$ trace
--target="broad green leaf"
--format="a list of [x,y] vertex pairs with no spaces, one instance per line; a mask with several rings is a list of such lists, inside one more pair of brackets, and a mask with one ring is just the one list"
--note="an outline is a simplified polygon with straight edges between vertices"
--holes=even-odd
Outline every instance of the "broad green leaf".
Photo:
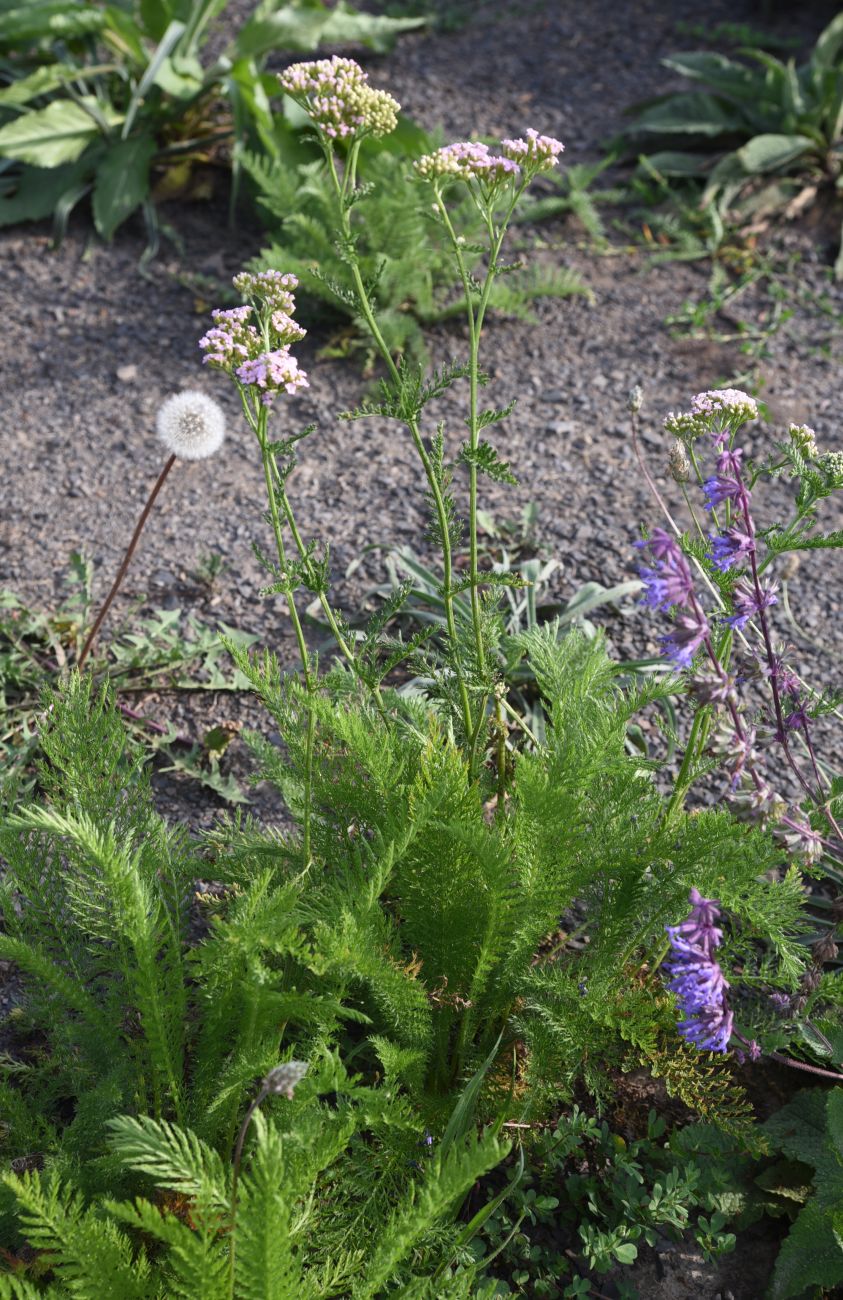
[[764,1132],[781,1151],[792,1159],[808,1163],[816,1169],[824,1168],[829,1159],[829,1150],[826,1109],[826,1093],[818,1089],[807,1089],[799,1092],[793,1100],[774,1113],[762,1126]]
[[666,150],[647,155],[647,161],[656,171],[665,176],[698,176],[703,175],[710,171],[712,163],[711,156],[707,154],[684,151],[672,151]]
[[833,1217],[812,1199],[799,1214],[779,1251],[769,1292],[770,1300],[788,1300],[792,1297],[802,1297],[809,1287],[835,1288],[843,1279],[843,1251],[835,1238]]
[[51,169],[25,168],[22,173],[16,191],[13,195],[0,199],[0,228],[20,222],[39,220],[49,217],[55,212],[63,194],[76,188],[89,164],[86,158],[77,163],[65,165]]
[[839,12],[836,16],[821,33],[816,42],[810,60],[812,66],[822,68],[832,68],[839,62],[839,57],[843,44],[843,12]]
[[68,69],[56,64],[41,66],[30,75],[17,80],[0,90],[0,105],[6,108],[21,107],[37,96],[50,92],[63,84],[71,74]]
[[746,171],[751,174],[766,173],[786,166],[814,149],[813,141],[805,135],[760,134],[750,140],[736,152],[736,156]]
[[663,65],[693,80],[704,82],[712,89],[723,95],[740,100],[756,101],[758,94],[758,79],[752,69],[718,53],[710,52],[694,52],[674,55],[662,60]]
[[106,22],[103,10],[93,6],[69,3],[65,0],[30,0],[0,15],[0,45],[8,46],[40,40],[71,40],[100,31]]
[[359,43],[379,51],[387,50],[398,33],[423,25],[425,19],[396,19],[359,13],[342,2],[332,11],[318,0],[294,0],[271,13],[264,7],[259,7],[249,21],[242,27],[235,40],[234,47],[237,57],[256,57],[273,50],[289,50],[297,52],[312,52],[322,43],[344,44]]
[[[75,161],[99,134],[96,122],[83,105],[88,102],[95,108],[99,107],[90,96],[81,103],[63,99],[54,100],[44,109],[30,112],[0,128],[0,156],[8,157],[40,167],[48,168]],[[106,109],[108,124],[115,125],[123,119],[112,110]]]
[[139,7],[140,17],[144,27],[145,34],[156,43],[160,41],[169,25],[176,16],[172,5],[166,0],[141,0]]
[[93,197],[93,212],[96,228],[104,239],[109,240],[122,222],[144,201],[149,191],[149,178],[150,164],[157,146],[151,136],[138,136],[119,143],[111,148],[98,168]]
[[176,59],[165,57],[157,69],[152,83],[158,86],[167,94],[177,99],[189,99],[195,97],[202,88],[204,74],[200,63],[194,59]]
[[632,128],[636,134],[642,133],[662,135],[677,134],[687,134],[708,137],[716,137],[735,131],[734,109],[723,105],[715,96],[702,92],[675,95],[644,110]]
[[397,19],[379,15],[360,13],[344,0],[339,0],[331,15],[323,40],[331,44],[362,43],[380,54],[389,51],[398,33],[423,27],[427,20],[423,17]]

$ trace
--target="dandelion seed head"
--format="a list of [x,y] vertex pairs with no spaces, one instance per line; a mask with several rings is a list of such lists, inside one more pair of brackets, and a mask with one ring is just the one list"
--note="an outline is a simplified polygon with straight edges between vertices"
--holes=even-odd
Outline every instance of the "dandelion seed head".
[[225,433],[225,418],[221,407],[212,399],[198,390],[185,390],[166,399],[159,409],[156,422],[158,437],[171,454],[186,460],[201,460],[213,455],[221,446]]
[[307,1062],[292,1060],[275,1067],[269,1072],[263,1082],[264,1087],[268,1093],[283,1096],[291,1100],[297,1086],[305,1076],[309,1067]]

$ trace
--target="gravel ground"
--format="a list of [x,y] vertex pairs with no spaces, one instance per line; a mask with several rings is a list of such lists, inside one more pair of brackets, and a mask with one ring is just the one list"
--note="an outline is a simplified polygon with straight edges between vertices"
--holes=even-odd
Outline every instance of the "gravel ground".
[[[80,219],[58,252],[51,251],[46,227],[8,230],[0,240],[5,415],[0,436],[0,582],[48,607],[70,551],[83,547],[95,557],[98,593],[107,590],[138,510],[163,461],[153,435],[156,407],[172,390],[198,386],[224,404],[232,425],[224,453],[207,462],[177,465],[120,597],[124,605],[146,592],[150,605],[197,605],[200,613],[251,632],[292,663],[292,639],[280,602],[259,597],[262,578],[250,544],[264,539],[262,474],[225,379],[201,370],[195,349],[210,307],[179,279],[186,270],[226,279],[260,248],[261,232],[247,223],[233,233],[224,224],[224,194],[208,205],[169,206],[163,215],[179,232],[181,250],[168,243],[146,278],[138,272],[144,234],[129,226],[109,248],[95,242]],[[618,246],[605,256],[587,250],[573,221],[538,227],[536,256],[562,262],[579,272],[594,298],[539,302],[535,327],[497,318],[489,328],[486,355],[496,405],[518,398],[514,413],[498,431],[501,449],[518,470],[520,487],[489,490],[484,503],[498,518],[514,518],[527,501],[538,506],[542,547],[561,561],[551,594],[565,600],[586,580],[612,584],[632,577],[638,521],[658,519],[632,455],[625,398],[633,382],[645,390],[643,440],[653,474],[667,492],[662,416],[746,367],[738,344],[672,339],[663,320],[705,289],[707,268],[682,262],[655,266],[640,252]],[[666,88],[657,58],[684,45],[675,25],[690,14],[681,0],[641,0],[624,8],[596,0],[587,4],[478,4],[462,29],[409,35],[388,58],[367,61],[375,83],[389,87],[423,126],[442,126],[447,137],[509,133],[534,125],[565,139],[571,161],[594,157],[629,102]],[[354,610],[382,571],[372,558],[347,582],[342,574],[364,547],[419,542],[424,522],[422,491],[410,445],[386,422],[338,423],[337,414],[359,402],[364,381],[351,365],[318,357],[318,338],[299,349],[312,387],[282,408],[284,430],[316,421],[319,433],[306,443],[293,492],[305,534],[331,538],[339,601]],[[838,449],[840,335],[826,316],[804,307],[772,341],[757,370],[773,422],[752,435],[756,455],[789,420],[812,423],[824,448]],[[833,684],[839,666],[841,556],[803,567],[791,591],[800,625],[827,650],[799,641],[795,661],[816,683]],[[645,1284],[649,1300],[721,1295],[756,1300],[762,1266],[754,1256],[711,1268],[675,1262]],[[191,735],[224,716],[266,726],[253,703],[225,697],[146,701]],[[828,246],[805,229],[787,232],[786,242],[802,255],[802,287],[826,294],[840,323],[843,293],[827,283]],[[608,632],[617,654],[637,656],[652,650],[661,626],[638,613],[608,616]],[[198,787],[161,781],[162,807],[197,826],[209,824],[220,803]],[[837,6],[818,2],[771,15],[769,22],[810,42]],[[221,553],[229,568],[215,592],[199,594],[189,572],[209,552]],[[430,429],[443,418],[457,447],[464,395],[458,386],[428,411]],[[705,21],[763,21],[758,5],[711,0]],[[451,325],[434,331],[429,346],[437,363],[465,351],[465,333]],[[260,811],[279,815],[269,794],[260,793]],[[235,771],[245,766],[241,746],[230,751]]]

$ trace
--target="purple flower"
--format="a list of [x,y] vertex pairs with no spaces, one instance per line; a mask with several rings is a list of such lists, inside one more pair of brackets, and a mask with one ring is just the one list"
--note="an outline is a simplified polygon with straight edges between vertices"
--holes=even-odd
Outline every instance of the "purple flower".
[[725,672],[722,676],[714,673],[706,674],[701,673],[688,682],[688,690],[701,705],[725,704],[736,700],[735,680]]
[[807,730],[809,719],[806,703],[801,701],[785,718],[785,727],[790,730]]
[[716,568],[725,571],[734,566],[740,564],[755,551],[755,545],[753,539],[739,528],[733,527],[726,529],[721,536],[709,535],[711,546],[709,557]]
[[720,914],[717,900],[704,898],[695,887],[690,892],[691,911],[687,919],[678,926],[668,928],[672,943],[675,937],[679,937],[683,943],[696,946],[709,953],[721,943],[723,933],[715,924]]
[[653,609],[666,609],[676,606],[689,606],[693,595],[693,579],[686,559],[675,540],[662,529],[656,528],[648,541],[637,543],[641,547],[649,547],[654,561],[654,567],[643,567],[638,571],[645,584],[644,604]]
[[739,583],[733,594],[733,605],[735,613],[726,620],[733,628],[742,629],[749,619],[757,615],[778,602],[778,583],[774,581],[762,587],[759,595],[756,591],[755,587],[746,582]]
[[774,656],[770,667],[764,667],[764,673],[777,682],[780,694],[787,695],[796,698],[801,694],[801,683],[795,673],[785,664],[781,654]]
[[720,452],[717,459],[717,470],[719,475],[735,478],[739,478],[741,474],[743,453],[742,449],[730,450],[724,447]]
[[730,500],[734,501],[739,497],[741,489],[739,483],[733,479],[718,475],[714,475],[707,479],[702,486],[705,494],[704,504],[706,509],[712,510],[725,501]]
[[723,1053],[727,1051],[733,1028],[733,1014],[727,1007],[723,1006],[704,1007],[696,1016],[681,1021],[678,1026],[680,1034],[700,1050]]
[[675,566],[666,564],[658,565],[654,568],[643,567],[638,571],[645,585],[645,592],[642,603],[653,609],[668,609],[674,606],[689,606],[693,592],[693,580],[685,558],[680,556],[680,562]]
[[694,612],[677,615],[672,632],[661,638],[661,644],[665,653],[677,667],[688,667],[710,631],[705,616],[698,617]]
[[714,924],[719,917],[717,901],[703,898],[695,888],[690,893],[691,911],[687,919],[678,926],[666,927],[673,959],[665,967],[671,977],[667,987],[676,995],[683,1018],[678,1024],[679,1033],[701,1050],[726,1052],[732,1031],[733,1017],[725,999],[729,986],[719,965],[712,955],[721,942],[723,932]]

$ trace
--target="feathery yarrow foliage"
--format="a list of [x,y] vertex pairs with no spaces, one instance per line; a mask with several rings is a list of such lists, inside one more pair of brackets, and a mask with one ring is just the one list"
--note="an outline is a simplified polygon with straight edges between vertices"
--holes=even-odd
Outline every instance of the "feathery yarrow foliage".
[[[730,1030],[743,1042],[760,989],[796,1000],[810,978],[801,877],[770,817],[744,817],[728,807],[684,808],[686,766],[667,796],[629,737],[633,718],[677,690],[674,678],[621,679],[601,636],[532,619],[524,632],[505,632],[501,575],[482,564],[477,540],[482,481],[513,482],[501,429],[512,407],[482,406],[481,338],[511,216],[535,173],[556,163],[562,146],[536,133],[504,145],[519,161],[469,144],[452,149],[486,234],[479,249],[467,251],[452,225],[450,173],[431,171],[429,197],[463,285],[468,355],[428,374],[392,354],[380,329],[374,291],[361,272],[349,215],[358,200],[360,145],[381,120],[354,65],[334,59],[286,73],[319,136],[356,308],[382,364],[380,396],[346,417],[390,419],[416,455],[437,559],[438,645],[391,636],[387,625],[409,592],[407,587],[357,636],[332,603],[328,543],[305,536],[294,509],[296,459],[313,428],[273,438],[277,402],[307,383],[290,349],[304,332],[294,319],[296,276],[280,269],[237,276],[243,306],[217,311],[200,345],[207,363],[234,384],[264,472],[268,545],[254,548],[268,578],[265,594],[283,599],[300,660],[285,672],[274,655],[227,643],[235,662],[265,706],[278,737],[249,734],[257,776],[278,788],[289,813],[284,832],[237,816],[197,840],[156,814],[147,769],[127,738],[107,692],[76,676],[44,702],[42,796],[0,826],[3,877],[0,957],[20,968],[25,996],[13,1021],[0,1112],[7,1153],[19,1171],[4,1175],[4,1239],[37,1252],[42,1273],[0,1282],[0,1294],[95,1295],[106,1275],[125,1296],[425,1298],[489,1296],[467,1244],[500,1197],[459,1219],[468,1190],[507,1155],[501,1126],[532,1124],[587,1089],[598,1106],[610,1100],[619,1072],[645,1065],[702,1117],[753,1144],[752,1109],[731,1069]],[[669,649],[678,666],[713,646],[713,623],[696,598],[692,553],[662,529],[647,542],[646,598],[653,609],[678,611]],[[745,508],[745,465],[729,439],[751,409],[741,396],[705,395],[688,417],[706,424],[716,448],[718,506]],[[462,383],[467,389],[464,442],[454,448],[427,408]],[[318,602],[336,649],[327,671],[306,637],[301,602]],[[753,733],[739,718],[731,774],[757,772]],[[525,717],[503,665],[521,666],[536,696]],[[711,674],[727,708],[734,703],[726,669],[715,655]],[[715,961],[713,897],[731,918]],[[670,988],[660,976],[666,928],[675,949]],[[465,536],[469,563],[458,573],[454,549]],[[685,1012],[684,1036],[677,1032],[675,996]]]

